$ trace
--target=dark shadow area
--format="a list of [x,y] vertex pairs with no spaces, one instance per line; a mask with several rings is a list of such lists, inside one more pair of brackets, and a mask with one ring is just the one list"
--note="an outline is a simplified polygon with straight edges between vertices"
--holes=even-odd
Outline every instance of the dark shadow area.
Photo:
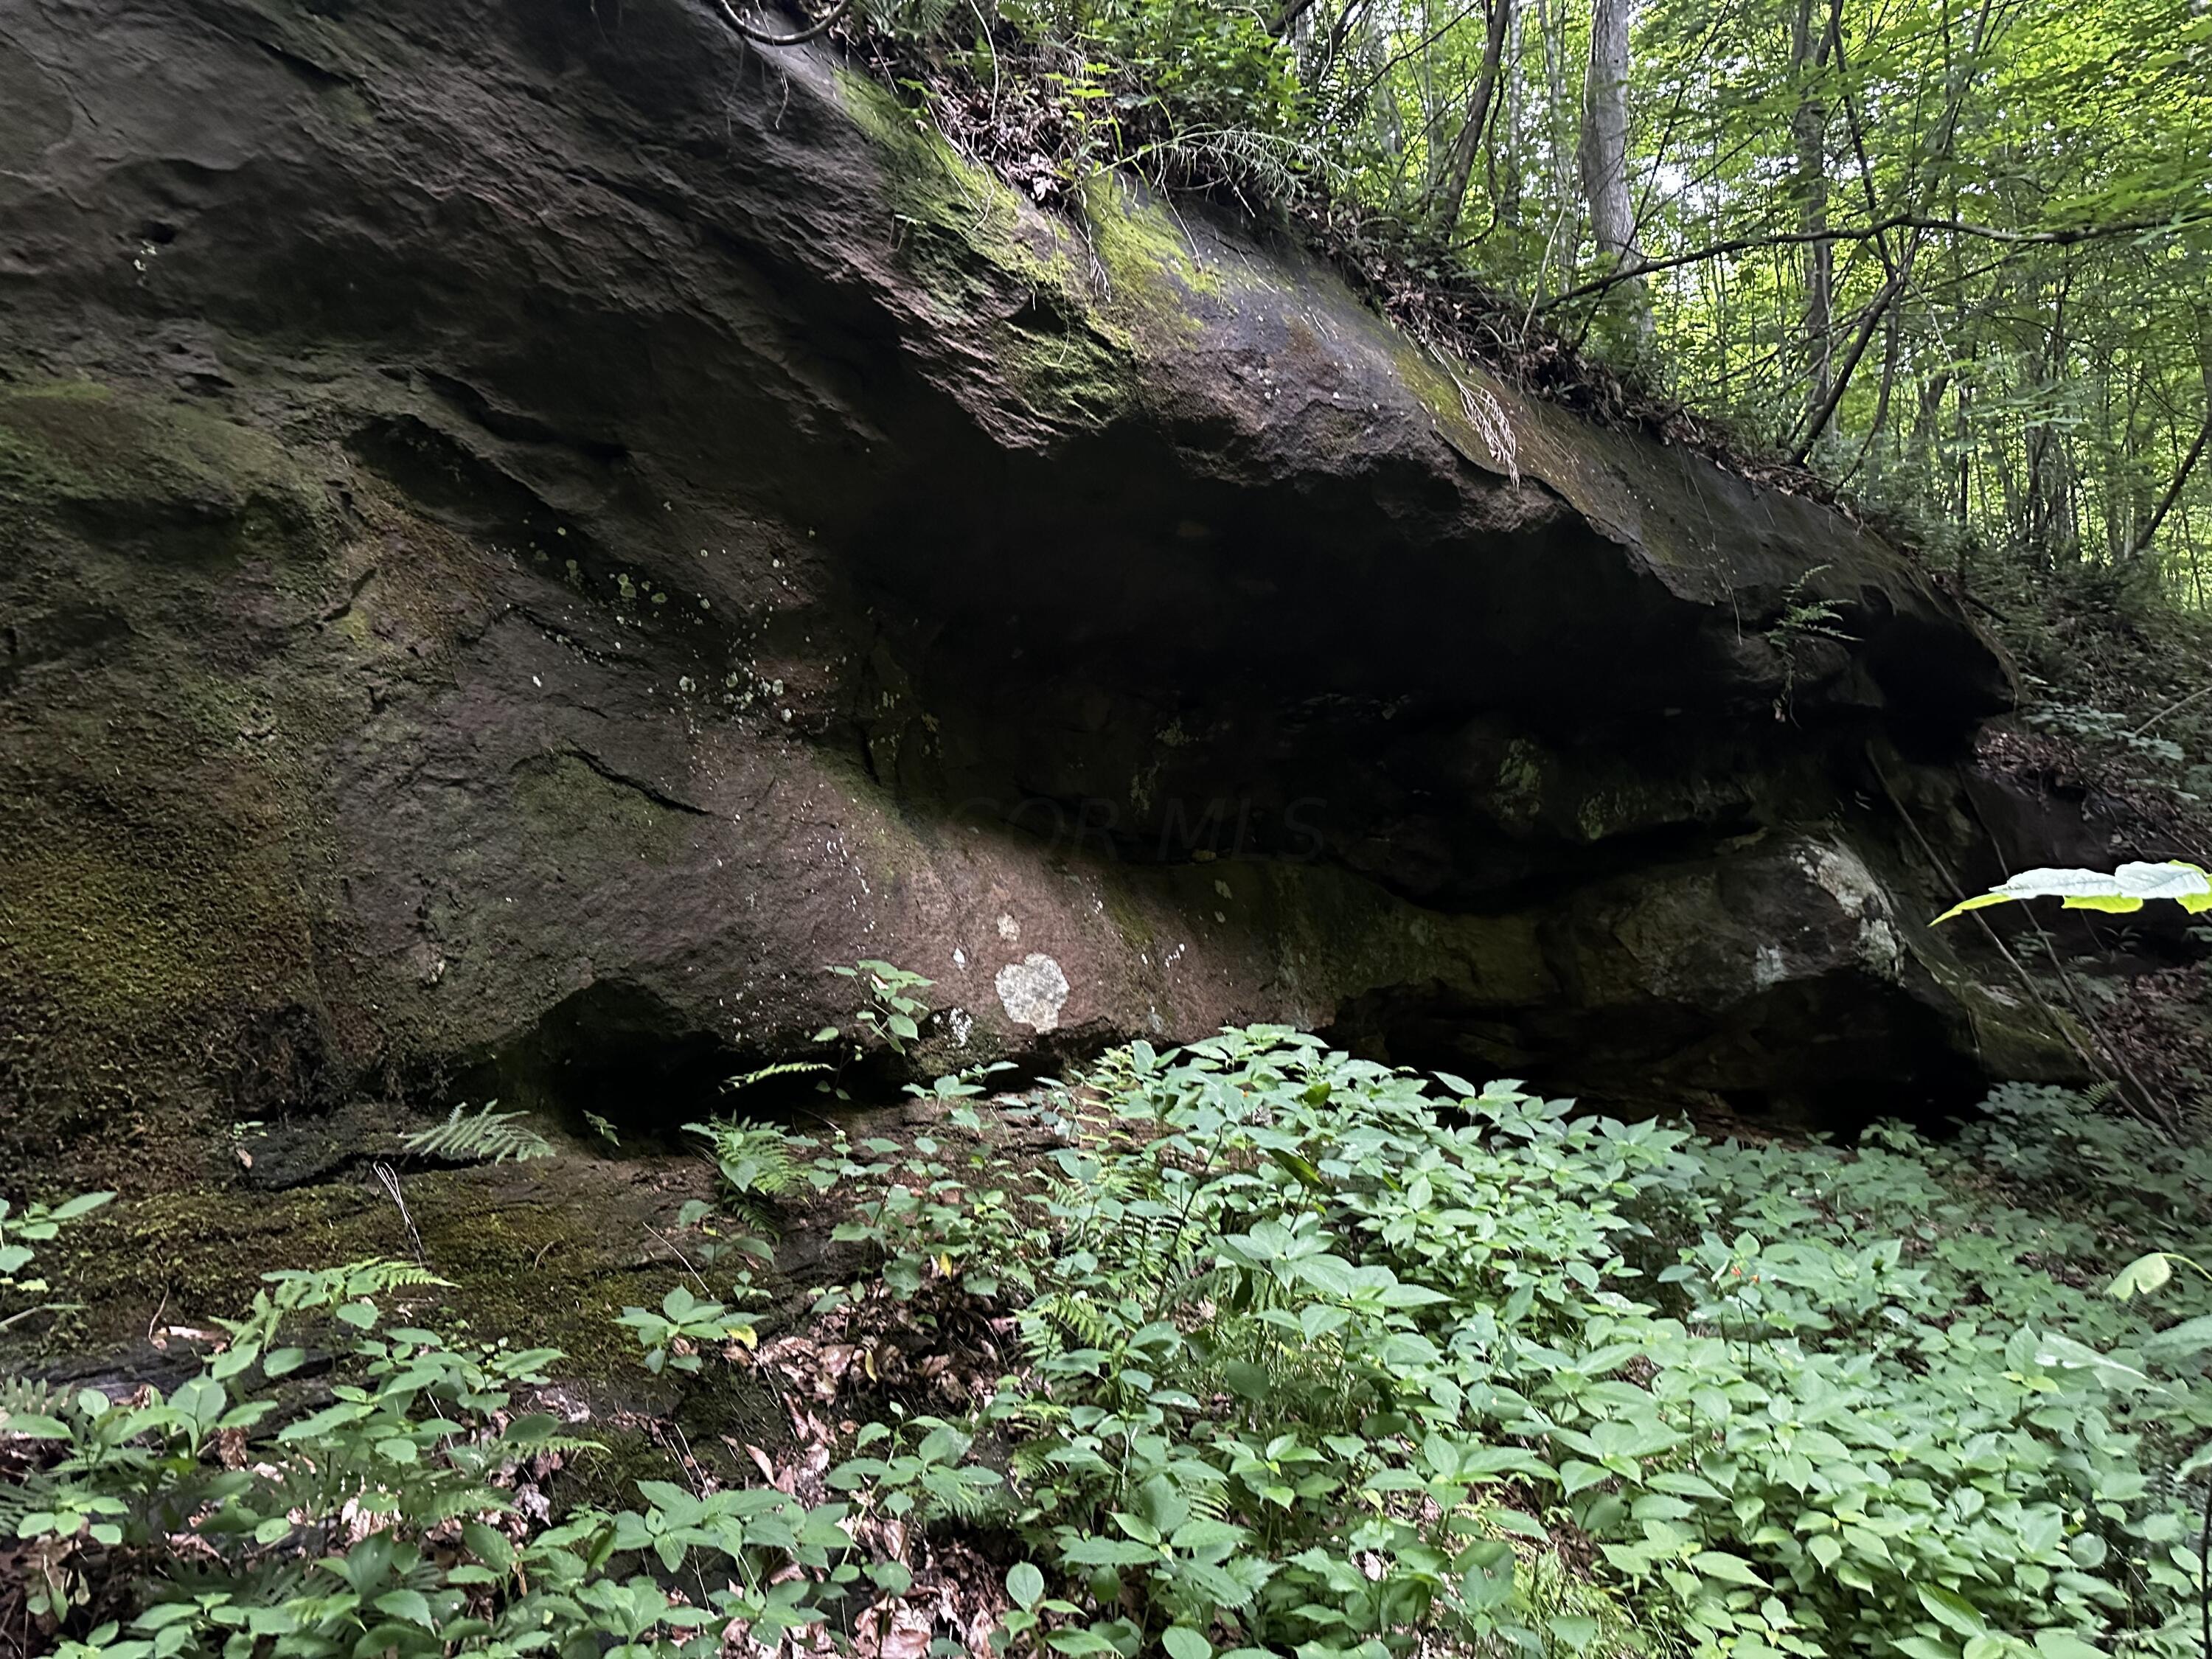
[[1942,1133],[1976,1115],[1990,1081],[1955,1046],[1937,1013],[1906,994],[1839,975],[1777,988],[1719,1013],[1668,1004],[1595,1011],[1565,1008],[1511,1014],[1474,1007],[1446,986],[1403,987],[1352,1000],[1318,1035],[1358,1056],[1427,1073],[1449,1072],[1474,1085],[1516,1077],[1534,1094],[1575,1099],[1586,1109],[1629,1119],[1684,1113],[1711,1131],[1726,1133],[1732,1122],[1765,1132],[1855,1136],[1874,1121],[1900,1120],[1925,1133]]
[[831,1080],[858,1104],[882,1103],[901,1094],[895,1055],[878,1053],[834,1069],[780,1072],[737,1087],[735,1082],[766,1067],[808,1063],[803,1059],[733,1047],[713,1038],[649,990],[630,983],[607,981],[575,992],[546,1012],[526,1037],[457,1074],[448,1092],[452,1100],[493,1099],[548,1114],[584,1139],[599,1137],[586,1114],[605,1120],[626,1147],[635,1139],[670,1146],[686,1143],[682,1126],[717,1117],[740,1116],[796,1125],[827,1120],[847,1104],[821,1092],[818,1084]]

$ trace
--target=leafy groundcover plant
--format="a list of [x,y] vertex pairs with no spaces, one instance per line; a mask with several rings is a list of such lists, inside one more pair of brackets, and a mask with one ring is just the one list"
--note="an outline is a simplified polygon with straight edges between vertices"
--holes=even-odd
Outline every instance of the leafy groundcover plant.
[[[392,1320],[420,1271],[383,1262],[275,1275],[202,1375],[166,1399],[88,1393],[27,1407],[5,1425],[22,1491],[9,1522],[37,1557],[70,1658],[399,1653],[1031,1652],[1232,1656],[1671,1652],[2041,1659],[2199,1650],[2201,1478],[2189,1463],[2212,1413],[2201,1370],[2212,1301],[2197,1274],[2173,1275],[2156,1303],[2105,1295],[2112,1273],[2153,1246],[2203,1255],[2204,1160],[2050,1091],[2010,1091],[1977,1129],[1942,1148],[1886,1127],[1854,1148],[1711,1145],[1676,1128],[1579,1116],[1510,1085],[1432,1081],[1346,1057],[1289,1030],[1253,1027],[1166,1054],[1140,1044],[1109,1055],[1085,1085],[1023,1104],[949,1091],[945,1138],[790,1139],[792,1188],[835,1205],[872,1271],[819,1294],[798,1326],[891,1313],[925,1346],[909,1376],[1006,1338],[961,1410],[913,1408],[890,1385],[855,1390],[827,1413],[820,1502],[763,1484],[639,1482],[632,1508],[549,1510],[532,1484],[546,1458],[593,1455],[543,1390],[562,1358]],[[646,1354],[750,1367],[793,1337],[692,1301],[630,1322]],[[927,1540],[955,1540],[990,1586],[988,1620],[937,1624],[903,1601]],[[727,1300],[757,1297],[746,1267]]]

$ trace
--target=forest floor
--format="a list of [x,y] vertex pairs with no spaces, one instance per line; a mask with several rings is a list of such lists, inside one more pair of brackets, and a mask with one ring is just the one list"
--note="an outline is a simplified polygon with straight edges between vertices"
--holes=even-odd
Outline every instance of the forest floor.
[[[2179,859],[2212,868],[2212,623],[2176,613],[2164,601],[2132,595],[2106,574],[2089,572],[2068,576],[2002,579],[1987,589],[1996,629],[2021,672],[2021,706],[2014,717],[1986,728],[1978,743],[1978,769],[2043,821],[2025,827],[2070,850],[2067,861],[2104,869],[2126,860]],[[2142,1106],[2199,1124],[2212,1103],[2212,929],[2181,915],[2061,913],[2047,903],[2008,918],[2005,934],[2060,1007],[2070,1008],[2093,1033],[2116,1081]]]

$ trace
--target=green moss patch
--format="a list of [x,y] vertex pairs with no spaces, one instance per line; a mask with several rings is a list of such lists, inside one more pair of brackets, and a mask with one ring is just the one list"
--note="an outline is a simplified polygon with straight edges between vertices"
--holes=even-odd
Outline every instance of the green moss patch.
[[988,357],[1027,409],[1052,421],[1103,422],[1127,404],[1133,386],[1128,337],[1120,324],[1095,307],[1089,276],[1091,253],[1081,233],[1038,212],[995,174],[963,158],[935,128],[866,76],[840,71],[836,81],[846,108],[878,153],[892,217],[894,258],[916,279],[947,326],[981,332]]
[[1158,203],[1140,198],[1119,179],[1103,175],[1087,184],[1080,198],[1093,245],[1111,283],[1109,310],[1146,337],[1164,343],[1200,331],[1205,325],[1197,307],[1223,292],[1220,276],[1200,264],[1182,230]]
[[323,1267],[371,1257],[411,1258],[410,1218],[428,1265],[453,1287],[423,1291],[412,1316],[566,1352],[565,1373],[592,1381],[630,1377],[638,1349],[629,1333],[614,1323],[624,1306],[657,1302],[684,1269],[654,1245],[648,1226],[666,1227],[675,1200],[632,1165],[576,1155],[519,1166],[441,1170],[402,1176],[406,1216],[381,1188],[366,1179],[268,1194],[240,1184],[165,1193],[119,1201],[56,1248],[50,1277],[70,1286],[88,1304],[46,1335],[46,1346],[100,1352],[141,1339],[151,1322],[202,1329],[241,1313],[269,1270]]
[[195,562],[253,548],[283,553],[319,544],[324,492],[280,445],[264,435],[188,405],[160,404],[92,382],[46,382],[0,396],[0,495],[23,505],[54,510],[149,557]]

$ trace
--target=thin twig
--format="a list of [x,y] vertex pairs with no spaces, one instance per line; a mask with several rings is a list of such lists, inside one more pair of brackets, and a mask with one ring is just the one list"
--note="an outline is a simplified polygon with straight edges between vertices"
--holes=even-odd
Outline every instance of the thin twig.
[[2136,728],[2124,734],[2126,738],[2131,739],[2141,736],[2167,716],[2191,704],[2212,695],[2212,685],[2208,685],[2179,699],[2158,711]]
[[713,1293],[707,1283],[680,1249],[649,1224],[645,1224],[645,1231],[674,1255],[701,1289],[711,1297]]
[[1814,232],[1773,233],[1730,239],[1681,254],[1624,263],[1620,268],[1537,301],[1534,310],[1548,310],[1567,301],[1600,293],[1638,277],[1735,253],[1826,241],[1876,241],[1892,230],[1901,228],[1948,232],[2014,246],[2069,246],[2090,240],[2163,229],[2179,230],[2203,221],[2189,217],[2119,222],[2033,232],[2017,232],[1972,222],[1900,213],[1864,226],[1832,228]]
[[427,1257],[422,1241],[404,1200],[398,1176],[388,1164],[379,1162],[373,1166],[373,1172],[396,1206],[407,1231],[418,1264],[427,1265]]

